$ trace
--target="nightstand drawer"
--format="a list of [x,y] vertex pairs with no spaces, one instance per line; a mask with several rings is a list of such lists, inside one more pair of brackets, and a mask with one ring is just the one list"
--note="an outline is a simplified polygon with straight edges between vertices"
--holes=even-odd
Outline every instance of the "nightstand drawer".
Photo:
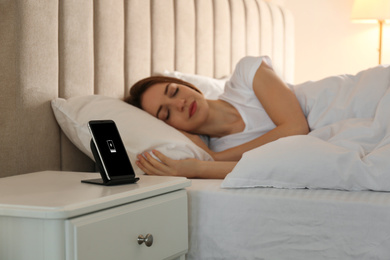
[[[170,259],[183,254],[188,250],[188,234],[187,227],[188,223],[187,210],[187,198],[185,189],[174,192],[136,202],[76,218],[66,221],[66,259],[71,260],[86,260],[113,259],[117,260],[126,259],[135,259],[139,260],[144,259],[150,260],[157,259]],[[139,245],[137,239],[139,235],[145,236],[150,233],[153,237],[153,243],[149,248],[144,243]]]

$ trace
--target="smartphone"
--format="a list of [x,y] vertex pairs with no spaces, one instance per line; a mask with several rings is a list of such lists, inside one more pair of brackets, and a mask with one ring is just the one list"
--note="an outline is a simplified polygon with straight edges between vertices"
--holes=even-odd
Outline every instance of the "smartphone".
[[113,120],[94,120],[88,122],[88,126],[91,136],[91,149],[100,172],[101,176],[101,180],[82,180],[85,182],[97,184],[112,185],[128,183],[134,183],[140,179],[135,177],[135,173],[130,161],[116,125]]

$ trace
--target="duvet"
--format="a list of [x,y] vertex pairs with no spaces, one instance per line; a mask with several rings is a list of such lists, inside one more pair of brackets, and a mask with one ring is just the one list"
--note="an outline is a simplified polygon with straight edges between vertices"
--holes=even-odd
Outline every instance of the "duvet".
[[243,156],[231,173],[227,175],[220,187],[225,188],[275,187],[280,188],[321,188],[325,189],[390,191],[390,66],[378,66],[361,72],[355,75],[343,75],[326,78],[315,82],[308,82],[294,86],[294,90],[308,121],[311,130],[310,135],[286,137],[247,152]]

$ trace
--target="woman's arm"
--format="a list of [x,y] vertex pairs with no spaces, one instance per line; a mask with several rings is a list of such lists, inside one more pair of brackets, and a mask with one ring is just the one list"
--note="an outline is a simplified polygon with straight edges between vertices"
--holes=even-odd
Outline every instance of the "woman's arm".
[[171,176],[181,176],[189,178],[216,179],[223,179],[235,166],[237,162],[229,161],[203,161],[195,159],[174,160],[167,157],[157,150],[153,150],[153,153],[161,162],[152,157],[149,153],[144,153],[144,156],[138,154],[137,166],[148,175]]
[[267,113],[276,126],[274,129],[263,135],[251,141],[235,147],[213,154],[214,159],[220,161],[232,161],[230,160],[238,161],[241,157],[243,153],[247,151],[283,137],[294,135],[300,135],[307,134],[309,130],[308,124],[298,101],[295,95],[288,87],[275,73],[272,68],[268,66],[265,62],[262,62],[255,75],[253,81],[253,89],[257,97]]

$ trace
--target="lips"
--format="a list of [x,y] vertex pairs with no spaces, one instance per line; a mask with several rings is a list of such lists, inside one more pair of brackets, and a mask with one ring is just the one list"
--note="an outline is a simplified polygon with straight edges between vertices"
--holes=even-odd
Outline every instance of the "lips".
[[197,109],[197,105],[196,101],[193,101],[190,106],[189,109],[189,117],[191,118],[195,113]]

